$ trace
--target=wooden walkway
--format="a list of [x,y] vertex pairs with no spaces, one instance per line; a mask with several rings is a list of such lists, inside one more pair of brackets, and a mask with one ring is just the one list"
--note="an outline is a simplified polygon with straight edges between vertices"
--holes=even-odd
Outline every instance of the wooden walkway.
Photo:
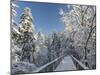
[[[76,62],[82,69],[88,69],[88,67],[85,66],[84,64],[79,61],[79,60],[72,56],[73,55],[65,56],[65,57],[64,56],[61,56],[53,60],[54,60],[40,67],[33,71],[33,73],[36,73],[36,72],[42,72],[42,70],[43,70],[52,64],[53,64],[56,62],[60,59],[63,58],[63,60],[60,62],[60,64],[56,67],[56,69],[52,71],[71,71],[71,70],[77,70],[77,69],[75,65],[74,62]],[[63,57],[64,57],[64,58]]]
[[60,63],[56,69],[53,71],[64,71],[67,70],[65,71],[72,70],[76,70],[76,68],[72,59],[71,56],[68,56],[64,57],[64,58]]

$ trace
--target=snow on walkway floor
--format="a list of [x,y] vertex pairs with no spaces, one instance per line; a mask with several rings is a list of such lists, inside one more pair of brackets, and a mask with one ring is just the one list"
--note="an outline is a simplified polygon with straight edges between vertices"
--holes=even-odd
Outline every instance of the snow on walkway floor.
[[76,68],[72,59],[70,56],[68,56],[64,57],[64,58],[60,63],[56,69],[53,71],[59,71],[72,70],[76,70]]

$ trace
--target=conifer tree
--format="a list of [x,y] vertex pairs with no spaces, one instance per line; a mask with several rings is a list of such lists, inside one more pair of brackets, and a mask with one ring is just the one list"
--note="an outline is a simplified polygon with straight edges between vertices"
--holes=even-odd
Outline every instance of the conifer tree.
[[33,33],[34,34],[33,20],[31,12],[31,9],[27,7],[24,9],[24,11],[21,16],[20,26],[19,29],[20,34],[21,33],[19,37],[18,41],[22,47],[22,50],[20,60],[23,61],[29,62],[33,62],[33,54],[35,50],[34,39]]

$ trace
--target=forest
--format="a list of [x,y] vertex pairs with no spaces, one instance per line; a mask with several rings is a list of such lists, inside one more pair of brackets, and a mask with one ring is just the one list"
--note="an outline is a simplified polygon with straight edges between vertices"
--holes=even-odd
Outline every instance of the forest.
[[[96,69],[96,7],[91,5],[72,5],[68,4],[65,6],[67,6],[69,10],[67,13],[63,8],[59,8],[59,12],[58,13],[60,17],[60,20],[64,26],[64,30],[61,32],[52,32],[52,34],[46,35],[45,34],[41,32],[37,32],[35,27],[36,27],[34,19],[34,16],[32,16],[32,9],[28,7],[28,6],[23,9],[24,12],[20,13],[20,21],[18,24],[14,19],[17,15],[16,8],[20,9],[20,5],[19,7],[16,3],[16,1],[13,1],[11,5],[11,74],[15,75],[18,74],[24,74],[42,72],[49,72],[60,71],[77,70]],[[67,65],[63,65],[66,64],[69,63],[72,67],[67,68]],[[59,68],[59,63],[62,67],[62,68]],[[62,61],[64,61],[64,64],[61,64]],[[66,69],[64,69],[65,66]]]

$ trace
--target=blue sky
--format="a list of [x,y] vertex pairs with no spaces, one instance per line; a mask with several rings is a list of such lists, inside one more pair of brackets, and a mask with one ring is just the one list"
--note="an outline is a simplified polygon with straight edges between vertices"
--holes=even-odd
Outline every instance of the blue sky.
[[18,1],[16,4],[20,7],[16,9],[16,10],[18,14],[17,15],[17,17],[15,17],[15,21],[20,22],[20,18],[21,14],[22,13],[24,8],[27,7],[31,8],[32,12],[32,15],[34,19],[35,28],[38,33],[39,31],[45,34],[51,34],[51,33],[56,31],[57,32],[62,32],[64,30],[64,26],[60,20],[61,16],[59,14],[59,9],[62,8],[63,8],[67,13],[68,9],[66,4],[62,4],[50,3],[46,3],[32,2]]

